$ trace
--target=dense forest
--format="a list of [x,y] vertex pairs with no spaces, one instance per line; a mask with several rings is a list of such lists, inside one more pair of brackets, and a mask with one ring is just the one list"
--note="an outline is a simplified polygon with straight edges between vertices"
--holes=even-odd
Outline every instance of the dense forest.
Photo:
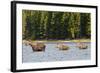
[[91,35],[91,23],[90,19],[91,21],[90,13],[86,13],[70,12],[60,12],[52,11],[54,12],[50,11],[42,11],[26,10],[22,10],[22,28],[23,26],[22,31],[23,39],[39,40],[41,39],[42,40],[59,40],[72,39],[76,39],[83,38],[90,39]]

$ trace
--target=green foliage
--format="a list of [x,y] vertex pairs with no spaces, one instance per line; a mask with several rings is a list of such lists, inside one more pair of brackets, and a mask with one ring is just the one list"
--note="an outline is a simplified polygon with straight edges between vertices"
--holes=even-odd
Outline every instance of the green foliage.
[[91,21],[90,17],[90,13],[81,13],[80,19],[81,18],[80,22],[81,24],[81,28],[80,26],[81,30],[80,29],[81,33],[80,31],[81,34],[81,37],[88,38],[90,38],[91,32],[91,23],[90,19]]
[[30,39],[34,40],[45,39],[51,40],[55,39],[53,40],[62,39],[69,39],[84,38],[90,38],[91,34],[91,24],[90,13],[84,13],[68,12],[59,12],[43,11],[37,11],[27,10],[23,10],[22,13],[22,25],[23,39]]

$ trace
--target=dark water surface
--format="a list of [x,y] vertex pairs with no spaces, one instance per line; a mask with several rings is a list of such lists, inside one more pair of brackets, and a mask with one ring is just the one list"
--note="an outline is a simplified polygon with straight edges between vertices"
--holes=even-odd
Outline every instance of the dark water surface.
[[46,52],[33,52],[31,46],[26,46],[23,44],[22,52],[22,56],[23,60],[22,58],[23,63],[29,63],[33,62],[31,63],[38,62],[45,62],[56,61],[60,61],[75,60],[86,60],[91,59],[91,50],[90,43],[89,42],[85,43],[89,46],[88,47],[87,49],[82,49],[80,50],[77,46],[76,48],[76,43],[67,42],[63,44],[70,46],[68,47],[70,47],[69,50],[63,50],[65,51],[59,50],[57,47],[56,49],[57,43],[45,43],[46,46],[45,51]]

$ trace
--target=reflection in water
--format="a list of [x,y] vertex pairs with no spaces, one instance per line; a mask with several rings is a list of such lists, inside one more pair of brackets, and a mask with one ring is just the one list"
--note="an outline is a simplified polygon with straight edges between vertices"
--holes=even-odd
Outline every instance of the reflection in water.
[[23,59],[21,60],[25,63],[26,62],[43,62],[56,61],[60,61],[75,60],[87,60],[91,58],[91,50],[90,43],[84,43],[88,46],[87,49],[83,49],[83,51],[81,48],[81,50],[78,48],[76,43],[72,43],[68,42],[69,43],[64,43],[64,45],[66,45],[70,48],[67,50],[59,50],[57,47],[57,43],[45,43],[46,46],[45,51],[46,52],[33,52],[31,46],[27,46],[23,44],[23,48],[22,57]]

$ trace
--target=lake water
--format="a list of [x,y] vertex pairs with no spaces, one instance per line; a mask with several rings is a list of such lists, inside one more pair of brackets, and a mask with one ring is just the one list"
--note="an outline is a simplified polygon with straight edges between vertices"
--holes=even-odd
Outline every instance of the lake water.
[[49,43],[45,43],[46,46],[45,51],[46,52],[33,52],[32,48],[30,47],[32,46],[25,46],[23,43],[22,54],[22,59],[23,63],[29,63],[33,62],[31,63],[38,62],[43,62],[58,61],[62,61],[77,60],[87,60],[91,59],[91,47],[89,42],[85,43],[89,46],[88,47],[87,49],[78,49],[80,48],[76,47],[76,43],[69,42],[63,43],[69,46],[70,48],[67,50],[59,50],[57,47],[56,49],[57,43],[51,43],[53,42]]

